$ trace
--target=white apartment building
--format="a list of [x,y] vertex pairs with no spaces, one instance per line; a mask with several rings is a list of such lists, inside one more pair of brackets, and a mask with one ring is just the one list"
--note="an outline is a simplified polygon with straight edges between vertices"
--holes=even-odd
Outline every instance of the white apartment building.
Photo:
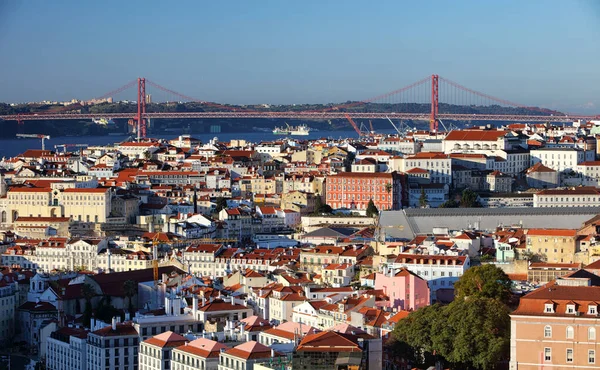
[[281,156],[284,151],[285,147],[284,142],[266,142],[260,144],[255,147],[255,151],[260,154],[261,159],[263,162],[268,161]]
[[306,296],[296,293],[283,294],[279,291],[273,291],[269,299],[269,319],[279,323],[292,320],[293,308],[307,300]]
[[[496,152],[497,156],[495,161],[493,169],[509,175],[516,175],[521,173],[530,167],[530,155],[528,150],[522,149],[514,149],[512,150],[500,150]],[[499,162],[498,158],[502,158],[504,160]]]
[[438,255],[406,254],[399,254],[393,263],[389,263],[383,267],[384,274],[387,274],[387,269],[391,269],[394,271],[405,268],[416,274],[423,279],[428,281],[428,285],[430,290],[432,299],[436,300],[436,290],[441,289],[448,288],[452,289],[454,284],[464,273],[470,266],[470,259],[468,255],[460,256]]
[[142,269],[151,268],[153,264],[153,259],[150,253],[142,251],[134,251],[118,248],[109,248],[99,251],[97,257],[97,267],[103,271],[118,272],[130,271]]
[[576,171],[581,177],[581,185],[586,186],[591,186],[596,187],[600,186],[600,161],[584,161],[578,165]]
[[81,328],[75,328],[70,326],[61,328],[51,334],[46,340],[46,368],[49,370],[58,370],[87,369],[87,342],[88,331]]
[[171,370],[190,370],[194,369],[211,370],[218,370],[220,352],[231,349],[224,344],[205,338],[199,338],[173,349],[172,354]]
[[194,332],[200,332],[203,328],[203,322],[197,319],[198,312],[198,298],[193,297],[192,309],[186,307],[182,297],[180,297],[170,292],[165,294],[164,303],[165,315],[155,315],[151,313],[147,313],[143,314],[138,311],[133,318],[133,325],[141,340],[146,340],[153,336],[169,331],[180,334],[184,334],[189,331]]
[[337,288],[349,285],[351,281],[355,274],[354,269],[354,265],[347,263],[338,264],[336,263],[332,263],[323,268],[322,273],[322,281],[328,285]]
[[152,153],[156,152],[159,148],[159,144],[154,142],[126,142],[120,144],[117,148],[122,154],[131,158],[139,158],[143,157],[144,153],[147,152]]
[[111,325],[94,331],[88,334],[87,349],[87,370],[103,370],[112,369],[119,370],[135,370],[138,365],[138,352],[139,338],[138,333],[131,323],[118,323],[114,317]]
[[35,250],[30,259],[33,265],[39,270],[47,272],[54,270],[66,270],[70,267],[69,260],[70,262],[69,251],[67,248],[67,238],[51,238],[41,241],[35,248]]
[[454,153],[458,153],[467,152],[485,154],[492,154],[496,151],[509,149],[509,145],[506,137],[507,131],[499,130],[488,130],[469,129],[465,130],[452,130],[443,140],[442,147],[445,154]]
[[575,171],[578,167],[579,164],[585,161],[585,152],[578,148],[540,148],[530,150],[530,166],[532,166],[539,162],[548,167],[559,172],[563,172],[571,170]]
[[419,152],[419,144],[412,138],[403,138],[395,137],[389,136],[391,137],[382,138],[378,144],[376,148],[383,151],[392,152],[397,152],[410,155]]
[[533,207],[595,207],[600,205],[600,191],[592,187],[577,187],[577,188],[558,190],[560,189],[548,189],[537,192],[533,196]]
[[423,169],[429,172],[430,180],[434,183],[451,184],[452,180],[452,173],[451,168],[452,160],[447,154],[436,152],[421,152],[414,155],[401,158],[393,158],[390,162],[391,169],[397,171],[405,173],[412,169],[418,168]]
[[167,331],[145,340],[140,343],[139,357],[139,363],[138,370],[171,370],[172,354],[172,350],[177,347],[184,345],[188,343],[188,339],[178,334],[171,331]]
[[16,311],[18,300],[18,282],[7,282],[0,279],[0,344],[8,345],[12,343],[14,338]]
[[224,244],[194,244],[184,250],[182,258],[185,264],[189,266],[189,272],[198,276],[203,276],[216,277],[216,269],[215,258],[224,248]]
[[[88,270],[93,270],[98,268],[98,253],[108,245],[108,239],[79,239],[67,240],[67,238],[49,238],[40,242],[35,248],[31,255],[27,256],[28,261],[37,269],[48,272],[54,270],[65,270],[72,271],[77,269]],[[3,260],[9,261],[12,256],[12,252],[3,254]]]
[[312,300],[310,301],[306,301],[298,305],[293,308],[292,321],[295,323],[301,323],[309,327],[318,327],[320,323],[319,312],[319,308],[329,303],[324,300]]
[[109,188],[96,188],[92,189],[80,188],[74,188],[70,189],[65,189],[62,194],[62,205],[63,207],[62,214],[75,220],[89,222],[103,223],[107,221],[111,211],[111,192]]

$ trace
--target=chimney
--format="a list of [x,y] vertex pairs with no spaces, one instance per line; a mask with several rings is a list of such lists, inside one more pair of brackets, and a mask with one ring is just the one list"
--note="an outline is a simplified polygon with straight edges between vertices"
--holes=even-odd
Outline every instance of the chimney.
[[113,332],[114,331],[116,331],[117,321],[116,317],[113,317],[112,320],[111,324]]
[[110,248],[107,248],[107,271],[105,272],[110,273],[111,271],[111,253]]
[[131,317],[130,319],[130,314],[131,313],[127,312],[125,314],[125,321],[130,321]]
[[273,349],[271,349],[271,358],[274,358],[275,356],[275,350]]
[[194,187],[193,198],[194,214],[196,214],[198,213],[197,200],[197,194],[196,187]]
[[198,308],[198,298],[195,294],[192,298],[192,312],[195,318]]

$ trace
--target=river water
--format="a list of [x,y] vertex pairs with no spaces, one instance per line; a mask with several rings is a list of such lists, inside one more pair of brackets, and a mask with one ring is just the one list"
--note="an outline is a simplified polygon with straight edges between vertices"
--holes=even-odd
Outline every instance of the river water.
[[[101,145],[105,145],[122,142],[128,138],[128,135],[120,135],[118,136],[75,136],[53,137],[49,140],[45,140],[45,148],[48,150],[55,150],[55,145],[66,144],[86,144],[90,146]],[[235,133],[213,133],[191,134],[192,137],[199,139],[203,142],[207,142],[216,136],[220,141],[227,142],[233,139],[243,139],[252,142],[268,141],[286,137],[281,135],[275,135],[270,132],[255,132]],[[0,157],[12,157],[24,152],[26,149],[41,149],[41,139],[17,138],[13,139],[0,139]],[[330,138],[332,139],[355,138],[359,137],[355,131],[312,131],[306,136],[293,136],[290,138],[303,139],[309,139]],[[176,138],[180,135],[170,132],[160,136],[160,138],[171,139]],[[392,130],[378,130],[378,133],[390,134],[396,132]],[[75,151],[79,148],[70,147],[68,151]],[[158,134],[152,134],[151,137],[158,137]],[[62,147],[56,150],[62,151]]]

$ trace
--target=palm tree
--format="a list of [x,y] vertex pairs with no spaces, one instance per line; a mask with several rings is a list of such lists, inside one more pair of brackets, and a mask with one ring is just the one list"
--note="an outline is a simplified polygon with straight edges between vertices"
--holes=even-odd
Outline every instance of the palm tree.
[[85,300],[85,309],[83,315],[83,319],[84,325],[89,326],[91,320],[92,314],[92,304],[91,300],[96,294],[94,287],[92,285],[83,283],[81,290],[81,294]]
[[138,287],[136,282],[131,280],[128,280],[124,282],[123,288],[125,296],[128,298],[128,310],[131,315],[133,312],[133,307],[132,300],[133,296],[137,294],[138,290]]

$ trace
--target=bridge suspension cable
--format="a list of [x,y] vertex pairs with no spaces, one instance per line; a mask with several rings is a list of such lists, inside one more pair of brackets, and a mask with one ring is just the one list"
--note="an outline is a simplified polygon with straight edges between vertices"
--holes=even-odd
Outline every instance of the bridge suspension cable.
[[488,94],[471,89],[453,81],[439,76],[439,81],[444,83],[468,94],[473,94],[469,98],[473,101],[473,96],[479,97],[502,105],[516,107],[548,114],[554,113],[558,113],[558,112],[547,109],[532,106],[528,106],[510,101],[492,96]]
[[147,84],[162,91],[173,95],[183,99],[185,101],[196,102],[208,106],[212,107],[225,109],[231,111],[250,111],[242,107],[234,107],[222,104],[210,102],[194,98],[165,87],[154,82],[150,80],[146,80]]

